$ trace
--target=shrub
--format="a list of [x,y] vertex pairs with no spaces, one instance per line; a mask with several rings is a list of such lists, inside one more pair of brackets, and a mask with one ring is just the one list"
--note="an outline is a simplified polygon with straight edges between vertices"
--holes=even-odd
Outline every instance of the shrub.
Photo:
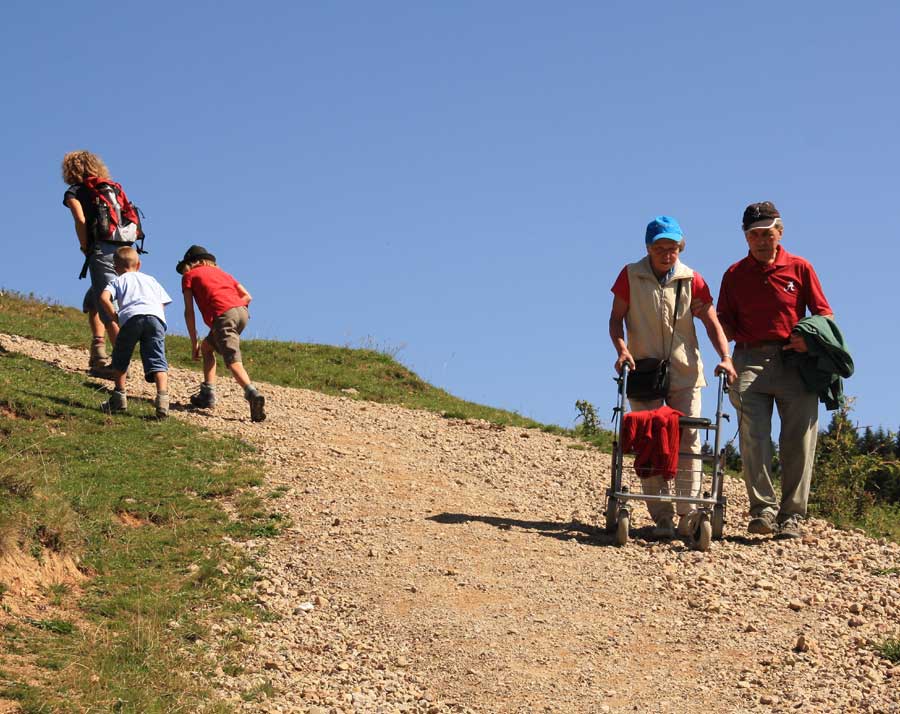
[[884,468],[884,460],[876,454],[859,452],[856,431],[849,418],[850,408],[849,404],[834,413],[827,431],[820,433],[810,494],[810,507],[819,514],[840,521],[854,521],[862,518],[875,500],[874,495],[866,488],[873,476]]

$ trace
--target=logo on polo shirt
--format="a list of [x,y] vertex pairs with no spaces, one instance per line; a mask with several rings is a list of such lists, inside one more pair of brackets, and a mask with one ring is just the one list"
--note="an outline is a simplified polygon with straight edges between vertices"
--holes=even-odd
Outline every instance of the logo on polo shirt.
[[791,292],[791,293],[795,292],[795,283],[792,281],[788,281],[784,289],[787,292]]

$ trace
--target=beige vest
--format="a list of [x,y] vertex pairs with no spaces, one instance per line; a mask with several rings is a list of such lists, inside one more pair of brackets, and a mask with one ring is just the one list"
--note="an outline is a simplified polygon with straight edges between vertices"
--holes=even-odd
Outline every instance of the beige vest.
[[680,261],[676,263],[674,274],[665,286],[661,286],[650,265],[648,255],[641,260],[627,266],[630,294],[629,306],[625,318],[628,348],[635,360],[650,357],[661,359],[667,358],[672,337],[673,315],[678,281],[682,282],[671,357],[671,389],[680,389],[706,386],[702,362],[691,309],[693,271]]

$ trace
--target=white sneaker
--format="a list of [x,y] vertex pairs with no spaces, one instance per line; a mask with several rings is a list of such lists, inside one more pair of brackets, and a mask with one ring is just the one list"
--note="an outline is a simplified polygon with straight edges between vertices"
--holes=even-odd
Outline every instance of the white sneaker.
[[675,535],[675,528],[672,516],[663,516],[656,524],[653,530],[653,535],[659,539],[672,539]]

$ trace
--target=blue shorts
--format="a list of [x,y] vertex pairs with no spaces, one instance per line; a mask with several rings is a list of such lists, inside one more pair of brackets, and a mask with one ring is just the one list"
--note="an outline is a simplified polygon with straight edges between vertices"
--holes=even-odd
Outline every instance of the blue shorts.
[[168,367],[165,355],[165,325],[154,315],[136,315],[128,320],[121,328],[114,345],[111,359],[113,369],[123,373],[127,371],[135,345],[140,342],[140,353],[146,382],[154,382],[154,374],[158,372],[168,372]]

